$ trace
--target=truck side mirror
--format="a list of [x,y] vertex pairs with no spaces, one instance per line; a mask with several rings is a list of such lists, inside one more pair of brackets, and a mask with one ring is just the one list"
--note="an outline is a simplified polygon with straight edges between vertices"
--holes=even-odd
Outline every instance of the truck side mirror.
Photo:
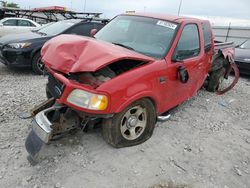
[[187,70],[186,70],[185,66],[179,66],[178,69],[178,77],[182,84],[183,83],[187,83],[189,79],[189,75]]
[[94,36],[97,32],[99,30],[95,29],[91,29],[90,34],[90,36],[94,38]]
[[181,60],[179,53],[178,55],[178,51],[175,53],[174,54],[171,59],[173,62],[183,62],[182,58]]

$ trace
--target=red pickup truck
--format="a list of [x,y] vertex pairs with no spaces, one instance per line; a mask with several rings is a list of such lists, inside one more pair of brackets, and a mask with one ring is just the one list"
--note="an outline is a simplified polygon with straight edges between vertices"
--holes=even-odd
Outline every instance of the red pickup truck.
[[208,21],[190,18],[152,14],[124,14],[116,17],[92,38],[69,35],[62,35],[54,38],[47,42],[42,49],[42,59],[48,72],[47,95],[49,100],[33,110],[34,119],[31,131],[26,141],[26,148],[30,155],[30,159],[36,159],[44,143],[48,143],[55,138],[75,128],[85,129],[89,125],[101,123],[104,140],[115,147],[124,147],[139,144],[147,140],[152,134],[157,120],[165,120],[169,117],[166,112],[192,97],[203,86],[210,91],[216,91],[221,81],[226,75],[234,57],[234,48],[229,44],[220,44],[216,49],[210,24]]

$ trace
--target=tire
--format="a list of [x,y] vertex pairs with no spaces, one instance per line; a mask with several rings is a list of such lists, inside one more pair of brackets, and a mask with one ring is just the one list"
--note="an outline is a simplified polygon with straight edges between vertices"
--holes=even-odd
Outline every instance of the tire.
[[155,108],[152,102],[148,99],[144,98],[133,103],[120,113],[116,114],[111,118],[103,120],[102,131],[104,140],[109,144],[117,148],[127,147],[137,145],[142,143],[149,139],[152,136],[156,121],[156,113]]
[[34,56],[32,60],[32,69],[35,74],[42,75],[44,71],[42,70],[44,70],[44,66],[41,60],[41,56],[40,52],[41,51],[37,52]]
[[207,89],[208,91],[213,92],[217,91],[218,88],[220,83],[221,83],[221,79],[224,79],[224,76],[226,72],[226,69],[223,67],[217,70],[212,72],[209,77],[209,81]]
[[46,87],[46,95],[47,99],[49,99],[53,97],[49,90],[47,84]]

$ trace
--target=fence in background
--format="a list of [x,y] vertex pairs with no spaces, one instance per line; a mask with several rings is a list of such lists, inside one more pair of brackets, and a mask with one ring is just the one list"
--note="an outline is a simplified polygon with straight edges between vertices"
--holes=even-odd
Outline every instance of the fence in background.
[[231,24],[228,25],[230,26],[213,26],[213,32],[215,36],[215,39],[220,41],[229,42],[227,41],[232,41],[237,45],[242,43],[248,39],[250,39],[250,27],[239,27],[231,26]]

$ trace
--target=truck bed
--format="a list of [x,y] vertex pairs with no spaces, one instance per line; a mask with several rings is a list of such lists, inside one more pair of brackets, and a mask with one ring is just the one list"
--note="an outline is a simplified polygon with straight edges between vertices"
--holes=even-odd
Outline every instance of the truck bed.
[[216,41],[215,39],[214,44],[215,44],[214,51],[215,52],[214,57],[214,61],[217,57],[221,56],[222,53],[224,57],[226,59],[231,63],[234,62],[235,56],[234,58],[235,50],[234,42],[226,42]]

